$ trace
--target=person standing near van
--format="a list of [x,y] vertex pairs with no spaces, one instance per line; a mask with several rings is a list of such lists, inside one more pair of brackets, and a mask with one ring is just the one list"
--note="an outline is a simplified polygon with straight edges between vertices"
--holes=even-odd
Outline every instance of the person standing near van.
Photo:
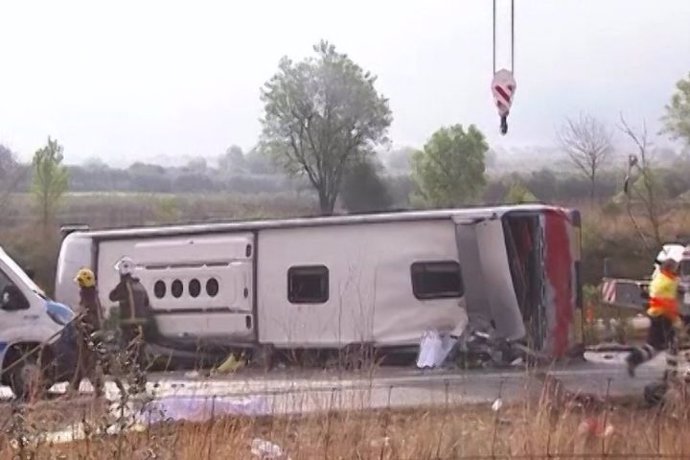
[[149,313],[150,309],[149,298],[145,288],[141,283],[139,279],[134,276],[135,264],[129,257],[123,257],[116,266],[120,276],[120,281],[110,293],[108,298],[119,303],[121,329],[126,347],[132,351],[136,363],[140,360],[143,339],[150,325]]
[[74,280],[79,285],[80,303],[80,308],[76,322],[77,351],[78,355],[77,366],[74,377],[70,383],[70,391],[77,393],[81,382],[86,377],[94,387],[96,397],[102,397],[104,388],[104,378],[97,354],[92,342],[92,334],[101,329],[103,322],[103,315],[98,296],[94,272],[87,268],[82,268],[77,274]]

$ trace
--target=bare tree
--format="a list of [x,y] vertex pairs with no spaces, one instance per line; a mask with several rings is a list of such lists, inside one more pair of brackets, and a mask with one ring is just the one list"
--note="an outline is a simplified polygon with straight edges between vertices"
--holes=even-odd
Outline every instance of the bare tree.
[[[635,196],[644,207],[644,211],[652,230],[655,243],[660,247],[663,243],[660,230],[662,210],[659,196],[660,192],[653,168],[652,159],[650,154],[652,145],[648,138],[647,123],[643,121],[642,128],[637,131],[631,127],[621,113],[619,129],[632,141],[637,153],[629,155],[628,166],[628,175],[626,182],[625,190],[628,197]],[[639,172],[639,177],[635,181],[631,177],[633,167]],[[635,221],[631,211],[629,211],[633,223],[644,238],[644,234],[640,230]],[[635,187],[639,181],[640,188]]]
[[566,118],[564,123],[557,133],[559,143],[570,159],[573,164],[590,182],[590,200],[594,202],[596,190],[596,182],[597,174],[602,166],[607,160],[612,150],[612,133],[605,124],[593,117],[586,114],[580,114],[577,119]]

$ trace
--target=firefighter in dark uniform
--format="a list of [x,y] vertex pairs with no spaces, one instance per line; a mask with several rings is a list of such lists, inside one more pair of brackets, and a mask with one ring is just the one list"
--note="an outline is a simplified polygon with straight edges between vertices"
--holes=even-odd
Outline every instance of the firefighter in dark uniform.
[[80,308],[77,315],[76,325],[77,349],[77,367],[69,388],[72,393],[78,392],[81,381],[85,378],[89,380],[94,388],[96,397],[103,397],[104,381],[103,372],[91,339],[92,334],[102,328],[103,314],[97,292],[95,276],[92,270],[83,267],[77,274],[74,280],[78,285],[80,290]]
[[149,298],[145,288],[134,274],[135,264],[130,258],[126,257],[119,261],[116,267],[120,275],[120,281],[109,295],[109,300],[119,302],[120,324],[124,342],[131,353],[134,361],[141,363],[143,343],[151,324]]

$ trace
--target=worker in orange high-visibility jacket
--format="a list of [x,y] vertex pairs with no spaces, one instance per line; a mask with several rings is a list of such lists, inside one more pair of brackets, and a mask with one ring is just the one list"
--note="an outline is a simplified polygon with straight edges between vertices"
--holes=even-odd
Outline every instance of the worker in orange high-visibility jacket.
[[633,377],[637,366],[652,359],[659,351],[667,350],[676,336],[676,329],[680,329],[684,326],[679,311],[679,279],[678,274],[679,264],[671,258],[663,261],[659,269],[655,274],[649,286],[649,299],[647,313],[651,321],[646,344],[641,347],[635,347],[626,359],[629,374]]

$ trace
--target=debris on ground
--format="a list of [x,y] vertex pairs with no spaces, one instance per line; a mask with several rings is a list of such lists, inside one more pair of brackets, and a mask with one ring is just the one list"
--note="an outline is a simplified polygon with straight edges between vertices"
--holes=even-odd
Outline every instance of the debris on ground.
[[251,454],[262,460],[291,460],[279,445],[273,443],[259,438],[254,438],[251,443]]
[[434,368],[441,366],[450,352],[455,345],[457,340],[447,336],[441,336],[437,330],[428,330],[423,333],[421,339],[416,364],[417,368],[423,369]]
[[219,374],[225,374],[235,372],[244,366],[245,362],[240,354],[240,358],[236,358],[235,354],[231,353],[227,359],[219,366],[214,371],[214,373]]
[[184,377],[190,379],[209,378],[211,375],[211,370],[209,369],[202,369],[198,370],[194,370],[188,371],[184,373]]
[[615,430],[611,424],[605,424],[603,420],[599,417],[591,417],[586,419],[579,425],[578,430],[578,434],[582,436],[586,435],[589,436],[593,436],[599,438],[603,438],[611,436]]
[[390,436],[386,436],[381,438],[375,439],[370,442],[370,447],[377,449],[386,448],[390,447],[391,441]]

